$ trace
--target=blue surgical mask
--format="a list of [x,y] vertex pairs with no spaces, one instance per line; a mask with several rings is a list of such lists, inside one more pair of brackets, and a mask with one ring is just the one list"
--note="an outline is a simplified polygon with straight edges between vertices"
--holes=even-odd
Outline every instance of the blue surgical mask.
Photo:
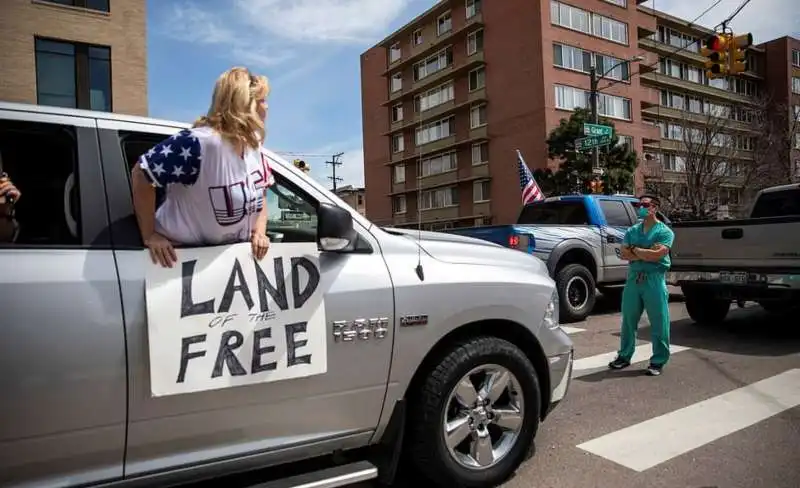
[[644,207],[639,207],[638,210],[638,216],[643,219],[647,217],[649,214],[648,209]]

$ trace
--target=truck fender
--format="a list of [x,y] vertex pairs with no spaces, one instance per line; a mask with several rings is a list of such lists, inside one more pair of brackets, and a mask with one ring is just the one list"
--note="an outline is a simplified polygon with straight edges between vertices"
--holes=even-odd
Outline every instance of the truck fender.
[[554,277],[559,263],[567,253],[578,251],[580,258],[576,262],[585,265],[594,276],[598,277],[597,259],[593,250],[585,241],[578,239],[568,239],[561,242],[553,248],[548,258],[547,262],[548,272]]

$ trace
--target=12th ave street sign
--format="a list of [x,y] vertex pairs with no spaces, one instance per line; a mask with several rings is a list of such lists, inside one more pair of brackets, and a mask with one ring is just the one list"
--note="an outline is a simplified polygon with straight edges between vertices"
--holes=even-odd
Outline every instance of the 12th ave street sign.
[[597,124],[583,123],[583,129],[584,135],[589,136],[607,136],[611,137],[613,130],[611,126],[601,125]]
[[595,135],[582,138],[575,139],[575,150],[579,151],[611,144],[611,137],[610,133],[605,135]]

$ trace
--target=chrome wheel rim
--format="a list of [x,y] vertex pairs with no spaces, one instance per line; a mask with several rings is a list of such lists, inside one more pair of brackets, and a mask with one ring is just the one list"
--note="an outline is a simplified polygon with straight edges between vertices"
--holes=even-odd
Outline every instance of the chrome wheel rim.
[[568,281],[565,288],[568,302],[573,309],[581,309],[587,304],[589,296],[589,291],[587,283],[581,277],[575,276]]
[[507,368],[493,364],[478,366],[462,377],[449,394],[443,418],[443,433],[445,444],[451,456],[461,466],[470,469],[487,469],[495,465],[505,457],[518,441],[524,418],[524,397],[518,380]]

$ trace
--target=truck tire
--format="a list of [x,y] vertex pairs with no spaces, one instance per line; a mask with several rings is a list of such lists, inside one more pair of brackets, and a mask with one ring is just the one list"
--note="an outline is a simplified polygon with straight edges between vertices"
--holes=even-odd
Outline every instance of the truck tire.
[[716,325],[722,323],[725,319],[730,309],[731,302],[728,300],[723,300],[715,298],[703,293],[691,292],[684,290],[685,304],[688,313],[691,319],[696,323],[702,325]]
[[509,478],[532,451],[533,441],[539,425],[541,396],[536,370],[526,355],[516,345],[498,338],[485,336],[472,338],[455,344],[443,353],[425,374],[420,393],[413,394],[409,413],[407,455],[417,472],[439,487],[488,488],[497,486]]
[[566,323],[582,321],[589,315],[595,306],[596,298],[596,286],[594,278],[590,271],[584,266],[580,264],[568,264],[559,270],[555,279],[559,297],[560,307],[560,321]]

